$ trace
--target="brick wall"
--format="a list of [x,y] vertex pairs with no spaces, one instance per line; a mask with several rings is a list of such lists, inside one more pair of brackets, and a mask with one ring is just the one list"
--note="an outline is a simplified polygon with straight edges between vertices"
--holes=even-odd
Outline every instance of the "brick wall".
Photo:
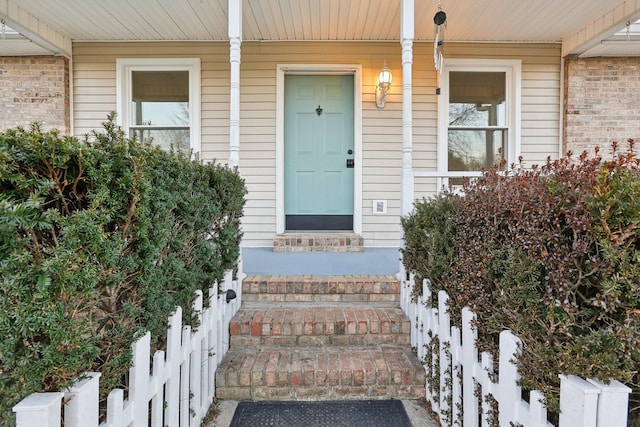
[[625,149],[627,139],[632,138],[640,141],[640,57],[607,58],[603,57],[582,59],[571,57],[565,61],[565,106],[564,110],[565,128],[564,133],[565,151],[570,150],[577,154],[582,153],[585,149],[591,151],[597,146],[608,152],[612,141],[622,142]]
[[69,117],[69,85],[68,60],[62,57],[44,56],[29,56],[27,57],[0,57],[0,130],[15,127],[19,125],[28,126],[35,121],[41,122],[44,129],[57,128],[68,134],[70,128]]

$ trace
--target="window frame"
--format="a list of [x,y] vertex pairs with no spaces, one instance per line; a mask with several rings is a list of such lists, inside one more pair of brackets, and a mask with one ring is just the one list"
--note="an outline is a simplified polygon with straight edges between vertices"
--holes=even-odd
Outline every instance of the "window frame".
[[116,62],[117,100],[117,116],[116,123],[121,127],[128,137],[131,133],[131,127],[138,127],[131,122],[132,118],[131,106],[132,102],[132,72],[137,71],[188,71],[189,81],[189,130],[190,148],[195,155],[201,151],[201,75],[199,58],[117,58]]
[[497,59],[445,59],[440,84],[440,93],[438,101],[438,135],[437,164],[438,174],[441,178],[438,187],[447,186],[449,178],[464,176],[478,176],[480,171],[450,172],[448,162],[449,101],[449,72],[505,72],[505,89],[506,109],[505,126],[495,126],[496,129],[507,128],[507,165],[516,164],[521,152],[521,77],[522,69],[521,60]]

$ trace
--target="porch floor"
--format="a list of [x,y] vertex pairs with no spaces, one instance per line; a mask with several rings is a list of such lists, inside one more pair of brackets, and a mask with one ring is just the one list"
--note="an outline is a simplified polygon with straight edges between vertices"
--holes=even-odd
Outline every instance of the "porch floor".
[[271,247],[242,248],[243,264],[243,272],[249,275],[347,275],[396,275],[399,271],[399,264],[400,254],[398,248],[367,248],[362,252],[274,252]]

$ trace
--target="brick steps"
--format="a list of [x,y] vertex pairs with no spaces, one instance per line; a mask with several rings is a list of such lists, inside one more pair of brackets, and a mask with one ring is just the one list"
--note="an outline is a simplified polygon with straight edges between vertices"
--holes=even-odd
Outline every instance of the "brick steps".
[[390,302],[399,303],[400,282],[392,275],[369,276],[363,275],[321,276],[288,276],[284,275],[272,276],[250,275],[243,280],[243,301],[250,302]]
[[225,358],[216,375],[217,387],[217,397],[222,399],[261,400],[267,399],[272,400],[305,399],[383,398],[388,397],[417,399],[424,396],[425,371],[408,346],[314,347],[290,347],[264,346],[259,348],[232,348]]
[[252,400],[411,399],[423,398],[425,391],[425,371],[410,347],[411,324],[398,306],[400,283],[395,276],[356,275],[334,276],[298,276],[294,275],[266,276],[245,276],[242,286],[242,307],[229,324],[230,348],[216,374],[216,396],[221,399]]
[[385,344],[410,345],[410,322],[399,308],[389,306],[355,305],[312,306],[290,303],[286,306],[271,308],[267,305],[252,308],[249,302],[232,320],[230,326],[231,346],[283,345],[287,346],[300,345],[362,345]]

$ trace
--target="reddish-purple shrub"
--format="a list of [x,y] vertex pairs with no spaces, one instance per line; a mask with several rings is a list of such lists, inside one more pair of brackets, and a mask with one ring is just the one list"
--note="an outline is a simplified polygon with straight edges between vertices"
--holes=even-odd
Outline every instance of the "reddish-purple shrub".
[[435,199],[416,204],[415,212],[403,221],[406,240],[405,267],[420,277],[431,278],[432,291],[446,290],[450,294],[449,309],[454,321],[464,306],[472,308],[478,316],[479,346],[495,353],[497,336],[503,329],[510,329],[523,340],[522,356],[518,359],[524,389],[539,389],[544,393],[551,409],[557,409],[560,373],[605,379],[616,378],[634,387],[634,400],[638,394],[640,351],[640,166],[632,149],[627,153],[619,153],[615,144],[612,160],[603,160],[598,153],[590,159],[585,152],[577,161],[570,156],[527,170],[515,166],[506,172],[500,165],[484,173],[482,177],[464,184],[463,195],[446,194]]

